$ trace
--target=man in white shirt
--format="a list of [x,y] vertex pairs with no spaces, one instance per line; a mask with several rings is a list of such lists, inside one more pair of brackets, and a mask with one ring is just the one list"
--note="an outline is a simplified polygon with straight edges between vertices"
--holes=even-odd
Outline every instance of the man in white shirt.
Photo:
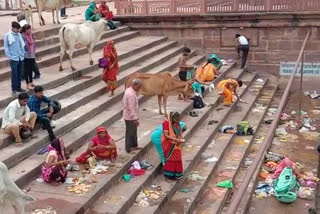
[[249,41],[245,36],[238,34],[236,34],[235,37],[237,41],[236,48],[238,53],[238,57],[240,57],[240,51],[242,51],[242,56],[241,69],[244,69],[246,64],[247,59],[249,51]]
[[22,141],[20,135],[20,130],[21,128],[26,129],[30,129],[28,130],[32,131],[35,125],[36,120],[37,116],[35,112],[30,112],[30,110],[28,106],[27,107],[28,98],[28,94],[26,93],[23,93],[19,94],[18,99],[15,100],[9,103],[9,104],[4,111],[3,116],[1,128],[3,128],[6,134],[10,134],[14,136],[16,141],[17,145],[21,145]]

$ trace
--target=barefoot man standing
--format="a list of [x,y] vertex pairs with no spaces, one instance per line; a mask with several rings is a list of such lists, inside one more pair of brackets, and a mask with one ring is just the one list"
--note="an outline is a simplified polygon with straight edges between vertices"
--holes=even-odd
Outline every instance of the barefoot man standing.
[[125,148],[127,153],[131,153],[132,151],[142,149],[138,147],[137,130],[137,128],[139,124],[138,105],[138,98],[137,93],[140,89],[142,85],[142,83],[140,79],[134,79],[132,83],[132,86],[126,89],[124,94],[123,101],[123,117],[125,121],[126,126],[125,141]]

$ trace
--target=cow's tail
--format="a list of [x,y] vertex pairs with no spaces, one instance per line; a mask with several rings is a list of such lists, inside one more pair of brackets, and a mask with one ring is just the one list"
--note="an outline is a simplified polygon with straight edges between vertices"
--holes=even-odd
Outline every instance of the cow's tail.
[[66,26],[64,26],[60,29],[59,34],[60,48],[62,49],[61,52],[64,51],[64,53],[66,53],[66,49],[65,34]]

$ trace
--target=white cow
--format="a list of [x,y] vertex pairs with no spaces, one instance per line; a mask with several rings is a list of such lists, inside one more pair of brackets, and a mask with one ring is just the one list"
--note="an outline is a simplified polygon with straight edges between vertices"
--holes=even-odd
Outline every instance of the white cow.
[[23,191],[9,178],[8,169],[6,165],[4,163],[0,162],[0,210],[3,210],[5,204],[9,204],[13,206],[14,209],[16,214],[24,214],[25,212],[25,206],[26,202],[30,201],[34,201],[34,198],[27,194]]
[[[103,19],[99,19],[101,20],[95,22],[87,21],[81,24],[74,24],[70,23],[66,24],[61,28],[59,32],[60,48],[60,66],[59,70],[61,71],[63,70],[62,65],[62,61],[65,54],[69,57],[71,67],[74,72],[75,69],[72,63],[72,57],[75,45],[82,45],[88,47],[89,57],[89,62],[91,66],[93,64],[92,55],[93,48],[100,39],[103,33],[107,28],[107,21]],[[69,53],[67,53],[66,46],[70,47],[69,48]]]
[[60,24],[59,17],[59,12],[60,8],[70,4],[72,3],[72,0],[35,0],[35,2],[37,6],[39,18],[40,26],[45,25],[45,22],[42,16],[42,11],[47,10],[51,10],[52,12],[53,21],[54,25],[56,23],[55,21],[54,12],[56,12],[57,22],[59,24]]

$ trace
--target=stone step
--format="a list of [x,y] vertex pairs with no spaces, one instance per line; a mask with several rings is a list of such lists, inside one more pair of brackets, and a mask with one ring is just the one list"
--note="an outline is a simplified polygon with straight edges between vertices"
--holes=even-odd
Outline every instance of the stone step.
[[[71,80],[78,80],[82,75],[83,77],[87,74],[93,71],[98,69],[98,66],[95,62],[94,65],[88,65],[87,61],[88,57],[88,54],[76,57],[75,57],[73,61],[79,68],[77,71],[71,72],[71,69],[66,69],[65,71],[61,72],[56,71],[58,66],[56,65],[49,66],[46,68],[41,69],[42,78],[33,82],[37,85],[42,85],[46,90],[57,87]],[[149,36],[136,37],[116,44],[116,48],[118,49],[119,59],[120,60],[124,59],[130,56],[159,44],[167,40],[166,37]],[[0,93],[2,94],[0,100],[0,108],[5,108],[7,104],[15,98],[11,94],[11,87],[9,81],[2,81],[0,84]],[[92,59],[96,59],[101,58],[102,50],[93,52]],[[68,63],[69,62],[65,62],[64,64]]]
[[[38,45],[36,51],[37,57],[43,58],[44,57],[51,54],[58,54],[59,56],[60,50],[60,46],[59,37],[60,36],[56,35],[43,40],[37,41],[37,44],[44,44],[45,45],[39,47]],[[117,29],[119,30],[111,31],[107,31],[102,35],[101,40],[105,39],[109,37],[114,36],[120,33],[130,31],[130,28],[127,26],[121,26]],[[7,57],[5,55],[1,55],[1,51],[5,52],[3,51],[5,50],[0,48],[0,69],[4,68],[9,67],[9,61]],[[37,63],[39,63],[39,68],[42,68],[43,62],[44,64],[43,60],[41,60]]]
[[[200,127],[198,131],[193,135],[188,144],[182,151],[183,155],[184,177],[178,181],[168,181],[168,179],[165,179],[162,173],[157,175],[148,185],[155,184],[161,187],[162,191],[166,194],[163,198],[158,201],[151,202],[150,206],[142,208],[134,205],[130,207],[127,213],[129,214],[134,213],[139,213],[143,210],[147,213],[162,213],[162,209],[168,200],[170,200],[175,193],[179,189],[181,184],[186,180],[192,168],[197,161],[201,156],[201,155],[212,141],[213,136],[217,133],[219,126],[222,125],[225,119],[229,118],[230,113],[236,110],[236,104],[229,108],[223,107],[223,102],[219,102],[218,106],[214,109],[219,110],[219,115],[217,115],[216,111],[211,111],[207,118],[208,119],[216,119],[219,123],[214,124],[209,128]],[[252,79],[247,81],[248,86],[241,88],[240,95],[245,97],[249,95],[247,95],[247,91],[256,75],[247,73],[245,75],[249,75]],[[210,104],[214,100],[216,100],[220,97],[214,94],[209,102]],[[239,74],[240,74],[238,79],[244,79],[240,75],[242,74],[241,70],[238,70]],[[202,124],[208,124],[207,122]]]
[[[53,118],[57,119],[69,113],[79,106],[84,104],[97,97],[105,93],[106,89],[106,85],[101,79],[101,69],[95,71],[90,73],[90,79],[83,79],[76,81],[70,81],[65,84],[53,89],[46,91],[46,95],[52,99],[57,100],[61,103],[62,107],[61,111]],[[182,49],[182,47],[173,47],[178,43],[170,41],[168,41],[149,49],[145,51],[134,55],[125,59],[119,61],[120,65],[119,69],[118,84],[124,83],[126,76],[130,74],[138,71],[143,72],[153,68],[153,67],[162,63],[168,60],[172,57],[179,53]],[[0,139],[2,139],[0,145],[0,149],[6,146],[14,140],[6,134],[0,134]],[[139,61],[143,62],[135,66],[135,64]],[[2,108],[1,112],[0,116],[2,116],[3,110]],[[127,69],[126,72],[121,72],[125,69]],[[172,63],[176,64],[177,60]],[[87,89],[84,92],[83,89]]]
[[[198,210],[194,213],[199,213],[207,211],[210,213],[219,213],[220,211],[213,209],[205,209],[209,206],[212,207],[216,205],[221,198],[221,194],[227,190],[225,189],[217,188],[213,186],[219,181],[231,178],[226,177],[221,177],[217,179],[218,174],[229,172],[229,167],[230,168],[242,161],[237,159],[242,154],[231,152],[233,147],[248,146],[247,138],[252,138],[252,136],[238,136],[221,133],[217,133],[214,138],[214,143],[206,149],[206,153],[210,154],[218,158],[218,161],[213,163],[207,163],[203,162],[203,159],[198,161],[198,162],[192,170],[198,172],[199,175],[206,179],[198,181],[187,180],[182,184],[181,189],[189,189],[190,193],[185,193],[177,191],[173,197],[166,206],[165,209],[169,213],[179,212],[182,213],[193,213],[194,209]],[[260,122],[257,117],[262,118],[267,108],[265,107],[261,113],[256,112],[253,110],[256,100],[264,96],[265,88],[266,83],[259,83],[255,82],[251,88],[250,86],[248,97],[243,98],[250,104],[238,103],[236,111],[231,114],[224,124],[232,125],[235,128],[238,121],[244,120],[248,120],[255,130]],[[200,198],[207,196],[207,194],[213,194],[214,199],[205,202]],[[233,162],[233,165],[223,164],[226,160],[229,164]],[[170,209],[168,208],[174,204],[175,209]],[[203,211],[196,206],[205,207]],[[238,157],[233,157],[235,153]],[[206,191],[210,193],[203,193]]]
[[[146,174],[142,176],[136,177],[130,182],[126,183],[120,182],[120,184],[114,186],[108,189],[106,193],[97,200],[97,203],[93,205],[93,209],[86,212],[89,213],[104,213],[108,211],[110,213],[125,213],[130,207],[134,202],[136,197],[139,193],[143,187],[150,183],[160,172],[162,167],[158,156],[154,150],[153,146],[151,146],[143,157],[139,159],[145,159],[149,162],[154,166],[151,170],[146,171]],[[215,92],[214,92],[205,96],[205,102],[212,105],[200,110],[195,110],[199,113],[199,118],[187,117],[182,121],[186,122],[188,129],[184,134],[187,142],[189,141],[188,138],[192,138],[195,133],[199,132],[200,122],[203,123],[203,120],[207,119],[211,111],[218,105],[219,101],[218,97]],[[231,76],[235,77],[239,77],[242,73],[242,71],[235,69],[231,70],[229,69],[222,73],[225,74],[221,78],[217,79],[216,83],[222,79],[226,74],[228,78]],[[113,197],[120,198],[115,204],[112,200],[109,201],[105,199],[110,198]],[[149,137],[148,142],[152,145]],[[224,68],[223,66],[222,70],[223,72]],[[158,125],[162,123],[162,120]],[[152,127],[155,128],[156,126]]]
[[[121,92],[117,92],[115,97],[110,97],[103,94],[97,98],[87,103],[83,103],[83,105],[66,115],[56,121],[57,123],[57,127],[55,130],[55,134],[58,136],[64,134],[88,120],[90,118],[100,113],[102,110],[111,106],[116,102],[120,101],[123,95],[123,91]],[[13,144],[10,145],[4,148],[0,151],[1,160],[10,168],[24,159],[30,155],[36,150],[42,148],[38,146],[45,145],[49,139],[46,132],[40,130],[35,132],[39,137],[30,141],[30,142],[25,144],[22,148],[18,148]],[[170,58],[178,54],[182,51],[182,47],[178,47],[163,54]],[[85,90],[84,92],[84,97],[90,98],[91,91]],[[82,92],[78,92],[79,96],[75,95],[73,100],[76,101],[78,97],[82,97],[81,94]],[[12,155],[12,149],[15,149],[16,154]],[[122,75],[126,76],[128,75],[123,73]],[[166,57],[162,60],[166,61]],[[177,58],[173,60],[177,62]],[[68,98],[65,102],[69,102]],[[124,76],[120,79],[125,79]]]
[[[112,40],[116,42],[125,41],[138,35],[139,33],[136,31],[129,31],[129,28],[125,26],[119,28],[119,30],[109,31],[103,34],[103,38],[98,42],[94,48],[94,50],[101,50],[105,46],[107,41]],[[36,51],[42,59],[37,62],[39,69],[45,68],[48,66],[53,65],[59,63],[60,57],[59,52],[60,54],[60,43],[56,43],[58,44],[53,44],[49,46],[41,48],[41,49]],[[0,58],[0,76],[1,80],[8,79],[11,73],[9,65],[9,60],[4,56]],[[88,53],[87,48],[83,47],[79,49],[75,49],[73,56],[74,57],[82,55]],[[87,62],[89,63],[89,58],[87,58]],[[67,58],[65,55],[64,62]],[[57,66],[57,71],[59,69]]]
[[[59,44],[59,37],[58,33],[62,25],[58,26],[54,26],[56,27],[51,30],[44,30],[33,33],[34,37],[35,35],[37,51],[37,56],[42,56],[41,50],[46,50],[42,47],[55,45]],[[0,44],[0,58],[4,56],[5,56],[5,54],[3,44],[3,40],[1,40]],[[123,27],[125,28],[129,28],[126,26],[121,26],[119,22],[116,22],[116,23],[118,27],[118,31]],[[102,38],[106,38],[106,34],[103,34]],[[115,33],[118,32],[116,31],[111,31]]]
[[[34,154],[19,164],[10,169],[10,173],[16,182],[20,186],[24,186],[29,179],[39,174],[39,167],[43,161],[43,157],[36,154]],[[72,143],[68,144],[68,150],[76,150],[85,143],[87,139],[91,137],[95,133],[95,129],[97,126],[93,127],[92,130],[88,128],[94,125],[96,125],[89,121],[82,124],[79,127],[75,126],[77,130],[89,130],[78,136],[84,136],[79,139],[75,140],[73,138]],[[121,118],[122,107],[120,102],[116,102],[114,97],[113,105],[107,109],[115,109],[111,111],[107,118],[104,116],[98,116],[106,113],[103,112],[94,117],[104,121],[100,123],[112,124],[113,121]],[[154,69],[151,73],[155,73],[172,69],[176,66],[177,60],[173,59],[168,61],[166,65],[161,65]],[[116,93],[115,97],[120,101],[123,95],[123,91],[119,89],[114,93]],[[203,60],[203,56],[197,56],[190,59],[192,63],[193,62],[198,62]],[[101,96],[96,100],[100,99],[109,100],[112,98],[105,96]],[[33,160],[39,160],[39,156],[41,158],[39,163],[37,164],[34,163]],[[71,136],[73,134],[74,130],[70,132]],[[140,98],[142,101],[147,98]],[[96,109],[99,106],[95,105]],[[22,173],[21,172],[22,170],[26,170]],[[67,136],[69,133],[68,133],[64,136]],[[36,174],[33,173],[36,171]],[[104,108],[104,110],[108,108]],[[91,134],[88,136],[86,135]]]
[[[58,213],[82,213],[89,208],[94,201],[100,196],[104,189],[109,187],[112,183],[116,182],[127,169],[127,167],[150,147],[150,142],[149,137],[150,131],[150,127],[154,127],[164,120],[162,115],[158,115],[157,102],[157,98],[153,96],[153,98],[140,105],[139,109],[143,109],[140,114],[140,120],[141,124],[139,127],[139,145],[143,147],[143,150],[137,154],[133,155],[124,154],[124,139],[117,143],[118,150],[120,155],[117,161],[123,165],[122,169],[115,169],[116,171],[112,170],[112,175],[102,175],[103,179],[99,179],[101,182],[96,183],[93,191],[86,196],[79,196],[81,198],[76,206],[70,205],[67,210],[57,210]],[[177,97],[169,97],[169,105],[170,109],[178,110],[180,112],[184,112],[192,109],[192,103],[188,102],[179,101],[179,102],[176,101]],[[115,140],[123,137],[123,122],[124,121],[120,120],[107,129],[112,136]],[[38,184],[33,181],[30,185],[31,191],[34,190],[36,191],[32,193],[37,197],[43,199],[48,196],[48,193],[53,191],[56,192],[55,188],[46,189],[48,190],[46,194],[43,194],[43,192],[38,191],[42,184]],[[73,154],[71,155],[71,159],[75,159],[80,153],[82,153],[87,146],[87,144],[85,144]],[[59,193],[65,195],[65,191],[66,185],[60,189]],[[69,204],[70,201],[75,200],[71,197],[66,199],[63,203]],[[177,70],[171,74],[176,74],[179,72]],[[49,201],[45,206],[51,206]],[[69,176],[74,175],[71,172]],[[197,58],[199,59],[203,60],[203,58]]]
[[[63,26],[61,25],[53,25],[49,26],[45,26],[46,29],[42,29],[44,28],[42,27],[33,31],[34,36],[38,39],[41,39],[52,36],[53,35],[58,35],[59,29]],[[4,38],[1,38],[0,41],[0,47],[3,47],[4,43]]]
[[[251,202],[252,202],[252,194],[256,188],[256,184],[258,180],[258,174],[260,171],[260,167],[257,168],[239,205],[236,214],[243,214],[247,213]],[[223,204],[223,208],[221,208],[221,214],[225,214],[229,206],[230,201],[233,199],[232,195],[234,195],[238,189],[244,178],[249,167],[243,163],[238,171],[234,176],[233,181],[234,179],[234,186],[233,193],[225,194],[225,203]],[[267,101],[272,100],[269,103],[269,107],[278,106],[280,101],[277,95],[279,95],[279,91],[277,91],[278,85],[274,83],[268,82],[270,90],[265,90],[263,94],[265,98],[261,97],[258,102],[268,105]],[[250,144],[248,150],[249,150],[244,157],[250,159],[248,160],[253,160],[256,156],[256,152],[253,151],[258,151],[262,143],[258,143],[256,141]],[[270,124],[261,123],[255,132],[255,136],[265,136],[267,132],[270,127]],[[274,96],[273,94],[272,88],[276,90]],[[264,117],[269,117],[268,115]],[[279,211],[280,213],[283,211]]]
[[[99,126],[109,126],[107,131],[116,139],[123,137],[123,120],[119,117],[115,118],[115,115],[121,114],[122,104],[118,102],[110,108],[100,114],[95,116],[85,123],[63,136],[63,138],[68,150],[77,150],[75,153],[71,154],[71,159],[75,159],[76,156],[84,150],[79,150],[80,146],[84,146],[80,149],[87,147],[83,144],[88,142],[91,137],[95,135],[95,129]],[[157,98],[154,97],[145,102],[140,102],[140,109],[150,108],[152,105],[155,109],[155,111],[141,111],[140,115],[141,119],[141,126],[139,126],[139,146],[145,146],[146,142],[146,132],[140,130],[150,129],[150,126],[153,126],[163,120],[163,116],[158,115],[157,102]],[[30,169],[34,167],[38,167],[37,173],[33,174],[38,177],[40,166],[45,158],[46,154],[42,155],[38,155],[34,154],[24,161],[15,167],[9,170],[10,175],[19,185],[19,180],[21,181],[27,179],[26,177],[21,178],[22,171]],[[68,201],[63,202],[68,205],[57,213],[76,213],[75,208],[81,213],[82,207],[88,206],[86,205],[91,202],[94,195],[96,199],[101,193],[101,185],[98,183],[94,190],[89,195],[84,197],[80,196],[76,196],[81,204],[74,204],[69,206]],[[64,194],[66,186],[65,184],[58,186],[60,187],[55,188],[49,185],[36,183],[33,181],[28,185],[31,189],[30,194],[34,195],[40,203],[41,198],[49,196],[48,193],[58,191],[60,193]],[[188,108],[192,107],[192,103],[180,101],[178,103],[176,97],[169,97],[170,109],[174,108],[182,112]],[[121,157],[118,158],[118,162],[127,158],[132,158],[136,159],[141,154],[129,155],[129,154],[124,157],[124,139],[117,143],[118,151]],[[201,56],[193,57],[190,63],[199,63],[205,59]],[[45,202],[41,202],[41,206],[45,206],[56,200],[52,198],[52,200]],[[46,185],[46,193],[42,192],[43,191],[38,192],[39,188],[43,188],[43,185]],[[62,198],[68,200],[74,200],[75,198],[70,195]],[[57,196],[60,198],[62,197],[55,194],[50,196],[51,197]],[[171,74],[178,74],[177,69]],[[132,160],[125,164],[129,166]],[[141,95],[139,100],[143,101]],[[119,123],[121,123],[121,127],[119,127]],[[126,170],[125,167],[121,170]],[[154,124],[146,122],[149,121]],[[122,172],[118,175],[121,176]],[[32,207],[35,204],[31,204]]]

